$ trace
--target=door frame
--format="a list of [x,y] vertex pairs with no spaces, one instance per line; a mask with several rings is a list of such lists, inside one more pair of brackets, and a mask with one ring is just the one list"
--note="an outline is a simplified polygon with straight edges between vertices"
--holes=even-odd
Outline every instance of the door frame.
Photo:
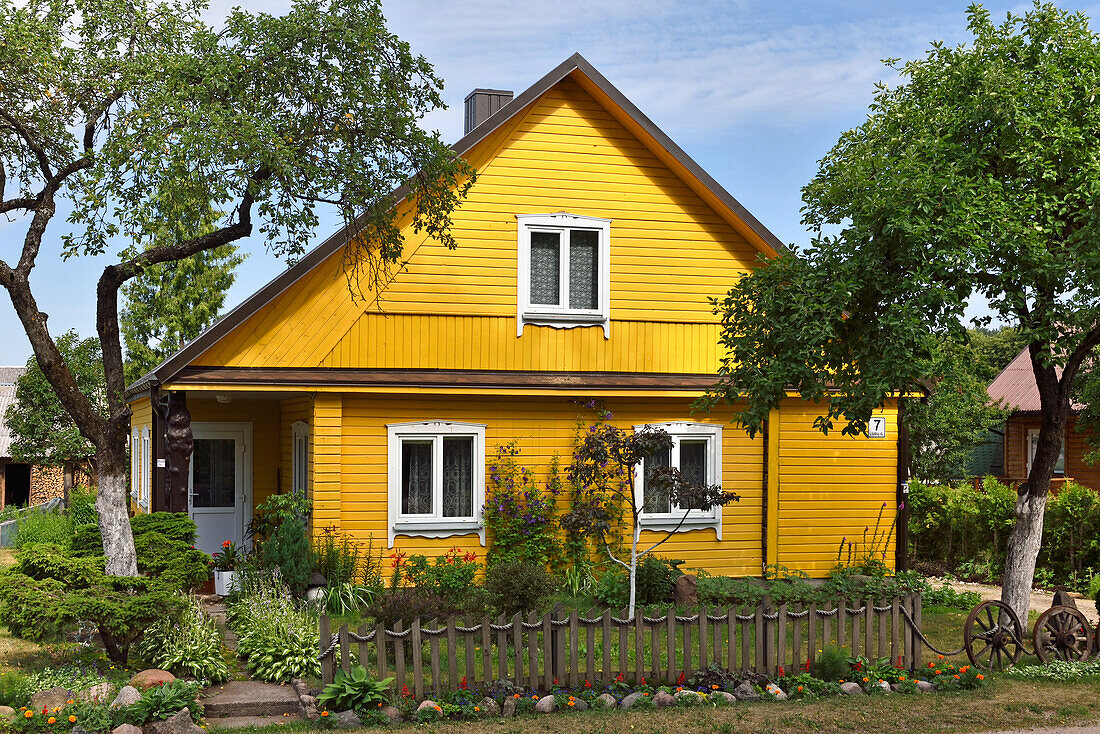
[[[236,506],[242,547],[248,547],[247,522],[251,516],[253,499],[253,422],[196,421],[191,423],[192,439],[211,438],[210,433],[240,433],[242,437],[242,446],[241,479],[244,490],[238,492]],[[192,490],[193,482],[194,460],[189,463],[189,472],[187,486],[188,515],[194,521],[194,517],[190,494]]]

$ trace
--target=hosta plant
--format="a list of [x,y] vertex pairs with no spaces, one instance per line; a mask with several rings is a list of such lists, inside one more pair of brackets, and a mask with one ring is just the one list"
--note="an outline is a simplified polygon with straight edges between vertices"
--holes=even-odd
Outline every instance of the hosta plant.
[[298,607],[290,596],[289,590],[279,581],[276,575],[265,580],[247,579],[242,583],[239,599],[227,609],[227,622],[238,637],[238,652],[245,660],[254,678],[270,682],[284,682],[296,678],[320,677],[320,664],[317,658],[319,639],[317,617],[308,609]]
[[177,675],[205,679],[213,683],[228,680],[229,670],[222,653],[221,637],[213,620],[206,615],[198,601],[194,599],[177,624],[165,619],[156,621],[146,632],[138,647],[140,656],[155,667],[167,670]]
[[370,711],[387,702],[390,687],[394,680],[393,676],[379,681],[372,680],[364,665],[356,665],[347,674],[342,670],[338,670],[332,683],[326,686],[317,701],[330,710],[341,710]]

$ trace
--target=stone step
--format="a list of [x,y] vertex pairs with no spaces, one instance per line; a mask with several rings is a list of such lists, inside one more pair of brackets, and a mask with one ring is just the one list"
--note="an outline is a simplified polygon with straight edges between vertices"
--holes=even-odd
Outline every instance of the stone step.
[[301,722],[301,718],[297,714],[290,716],[269,717],[265,716],[249,716],[227,717],[215,719],[207,719],[209,730],[220,730],[239,729],[249,727],[264,727],[284,725],[291,722]]
[[204,691],[203,703],[205,710],[205,718],[212,723],[219,719],[231,717],[273,717],[282,718],[283,714],[297,716],[299,701],[298,697],[292,686],[266,683],[255,681],[231,681],[223,684],[212,686]]

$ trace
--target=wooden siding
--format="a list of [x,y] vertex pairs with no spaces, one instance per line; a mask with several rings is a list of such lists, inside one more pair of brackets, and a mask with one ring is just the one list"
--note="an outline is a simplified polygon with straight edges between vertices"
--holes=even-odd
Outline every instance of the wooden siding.
[[611,339],[605,339],[600,328],[553,329],[527,326],[521,339],[516,337],[515,318],[411,315],[407,314],[383,315],[371,313],[362,315],[345,336],[323,360],[321,367],[486,370],[493,369],[528,370],[687,373],[714,373],[718,366],[718,324],[703,324],[612,321]]
[[[281,447],[279,493],[286,493],[291,491],[293,478],[292,469],[293,423],[300,421],[310,425],[313,411],[311,398],[306,397],[284,400],[280,403],[281,409],[280,443]],[[311,464],[313,435],[311,429],[308,439],[308,443],[310,447],[306,464]],[[311,466],[307,466],[307,478],[312,476]]]
[[[838,549],[843,539],[856,544],[856,556],[864,549],[865,528],[868,546],[881,512],[880,535],[888,533],[896,513],[897,498],[896,479],[898,427],[896,406],[892,403],[880,413],[886,417],[886,438],[843,437],[838,429],[826,436],[813,426],[814,418],[820,414],[821,406],[797,400],[786,400],[780,408],[777,438],[778,496],[776,538],[776,562],[782,566],[807,572],[812,576],[823,576],[837,563]],[[894,560],[894,543],[892,538],[884,560],[892,568]]]
[[[720,295],[755,261],[756,251],[720,216],[575,82],[566,80],[545,94],[529,110],[479,145],[469,157],[480,173],[467,201],[452,216],[459,250],[451,252],[421,235],[407,233],[408,266],[397,274],[380,302],[351,299],[339,254],[309,273],[196,360],[196,365],[246,367],[403,367],[435,360],[431,366],[478,364],[487,369],[567,369],[653,371],[712,371],[716,365],[716,319],[707,298]],[[611,219],[611,343],[606,343],[598,326],[567,329],[527,326],[521,338],[515,337],[517,285],[517,215],[558,211]]]
[[[1014,414],[1007,420],[1005,435],[1005,480],[1012,482],[1021,482],[1027,480],[1028,440],[1028,431],[1040,428],[1040,419],[1038,415]],[[1076,431],[1077,416],[1069,416],[1066,432],[1065,477],[1096,490],[1100,490],[1100,465],[1090,465],[1084,461],[1084,456],[1087,451],[1086,434]]]

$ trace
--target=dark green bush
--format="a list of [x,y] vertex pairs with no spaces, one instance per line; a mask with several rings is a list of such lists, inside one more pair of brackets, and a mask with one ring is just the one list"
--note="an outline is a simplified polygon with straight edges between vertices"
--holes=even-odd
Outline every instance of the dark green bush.
[[[641,605],[657,604],[672,601],[676,579],[684,573],[679,568],[683,560],[672,560],[647,553],[638,563],[636,573],[636,604]],[[625,607],[629,602],[629,577],[626,571],[617,566],[604,574],[596,584],[593,594],[602,604],[619,608]]]
[[293,594],[299,598],[303,596],[308,585],[313,566],[311,548],[307,535],[304,521],[296,518],[290,518],[277,527],[274,533],[263,545],[261,551],[266,567],[279,569],[283,581]]
[[[197,529],[192,519],[185,513],[156,512],[137,515],[130,520],[132,530],[135,540],[146,533],[155,532],[188,546],[194,545]],[[71,548],[73,555],[82,556],[103,555],[102,541],[98,526],[93,522],[74,527]]]
[[182,542],[168,537],[158,532],[150,531],[135,537],[135,546],[139,571],[145,575],[159,579],[171,588],[188,591],[201,584],[209,578],[211,573],[210,556]]
[[435,618],[444,618],[460,613],[461,609],[436,592],[427,589],[407,588],[388,589],[375,597],[366,611],[367,616],[384,625],[389,629],[394,629],[394,623],[401,620],[407,630],[412,620],[419,618],[425,621]]
[[90,621],[96,625],[108,656],[117,663],[126,664],[131,646],[154,621],[177,616],[184,604],[180,596],[158,579],[142,577],[127,578],[107,576],[103,572],[101,558],[76,558],[56,546],[38,545],[19,550],[14,565],[0,574],[0,621],[16,636],[37,641],[53,640],[74,627],[78,620]]
[[764,597],[765,589],[759,580],[750,578],[735,578],[724,576],[713,576],[701,570],[695,570],[697,582],[697,593],[700,602],[706,604],[723,605],[758,605]]
[[815,659],[815,676],[823,680],[833,682],[847,678],[851,667],[848,652],[832,646],[825,646]]
[[484,583],[491,604],[497,613],[510,616],[518,612],[539,611],[555,591],[555,584],[542,564],[517,562],[498,562],[487,570]]

